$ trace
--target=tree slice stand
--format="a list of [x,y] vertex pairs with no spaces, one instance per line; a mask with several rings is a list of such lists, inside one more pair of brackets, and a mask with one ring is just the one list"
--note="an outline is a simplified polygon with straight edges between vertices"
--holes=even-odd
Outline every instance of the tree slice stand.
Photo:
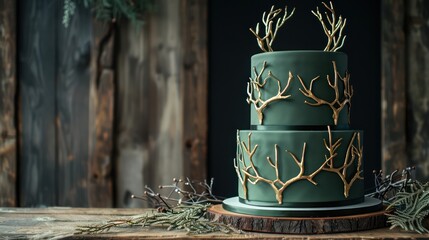
[[[250,206],[239,202],[237,197],[226,199],[223,204],[215,205],[208,209],[209,218],[214,221],[228,224],[238,229],[245,231],[250,231],[270,233],[309,234],[318,234],[347,232],[360,231],[386,227],[386,217],[380,201],[377,199],[366,199],[365,204],[351,206],[347,207],[356,209],[353,214],[339,216],[345,209],[331,208],[321,208],[307,209],[307,211],[312,211],[316,216],[318,212],[324,217],[309,217],[311,216],[303,217],[292,216],[299,214],[300,208],[290,216],[274,216],[277,215],[283,215],[288,212],[285,208],[263,207],[256,207],[257,210],[255,215],[240,213],[242,207],[246,208],[254,209],[256,206]],[[332,210],[332,216],[328,216],[329,210]],[[276,210],[284,212],[282,213],[275,213]],[[232,209],[233,211],[225,210]]]

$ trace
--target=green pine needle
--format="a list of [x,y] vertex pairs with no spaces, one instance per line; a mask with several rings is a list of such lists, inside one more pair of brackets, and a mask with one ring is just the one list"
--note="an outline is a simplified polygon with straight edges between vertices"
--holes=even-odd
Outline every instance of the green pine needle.
[[63,13],[63,17],[62,21],[63,25],[67,28],[69,25],[72,17],[75,13],[76,7],[76,3],[72,0],[64,0]]
[[142,23],[145,12],[154,8],[154,0],[82,0],[64,0],[63,15],[63,25],[67,28],[69,25],[72,18],[75,13],[77,8],[77,4],[82,3],[86,8],[90,8],[93,13],[98,20],[110,22],[116,20],[123,18],[130,20],[134,24],[138,24]]
[[86,226],[79,226],[76,230],[76,234],[95,234],[109,231],[111,228],[118,227],[131,227],[135,226],[146,227],[153,227],[158,226],[165,227],[169,230],[185,230],[191,234],[201,234],[214,232],[218,232],[218,231],[226,233],[235,232],[240,232],[229,225],[210,221],[206,217],[207,208],[211,205],[195,204],[192,205],[180,205],[175,208],[151,214],[142,215],[124,219],[113,220],[106,223]]
[[429,229],[423,225],[425,221],[429,215],[429,183],[423,184],[416,182],[407,188],[397,194],[394,201],[389,205],[387,209],[394,209],[393,213],[387,214],[388,221],[391,225],[391,229],[397,227],[401,228],[408,231],[414,231],[420,233],[429,233]]

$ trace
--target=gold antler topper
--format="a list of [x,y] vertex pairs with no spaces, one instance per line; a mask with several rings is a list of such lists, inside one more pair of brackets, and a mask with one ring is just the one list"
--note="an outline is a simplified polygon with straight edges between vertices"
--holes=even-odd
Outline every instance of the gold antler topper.
[[331,13],[329,18],[328,12],[324,12],[324,13],[329,24],[329,30],[324,21],[323,16],[319,11],[319,9],[317,6],[316,12],[310,11],[317,17],[321,24],[325,33],[328,37],[328,41],[324,51],[336,52],[338,50],[342,47],[346,38],[346,35],[342,36],[346,23],[346,18],[343,19],[341,15],[337,18],[332,2],[331,1],[329,7],[326,3],[322,2],[325,8]]
[[284,17],[278,18],[275,26],[275,30],[273,32],[273,20],[282,12],[282,8],[274,9],[274,6],[272,6],[269,13],[264,12],[262,17],[262,21],[265,27],[265,36],[259,36],[259,24],[258,22],[254,31],[252,28],[249,29],[255,36],[257,40],[258,44],[262,51],[266,52],[268,51],[273,52],[272,44],[276,36],[278,29],[294,14],[295,8],[292,11],[288,16],[287,7],[286,5],[284,12]]

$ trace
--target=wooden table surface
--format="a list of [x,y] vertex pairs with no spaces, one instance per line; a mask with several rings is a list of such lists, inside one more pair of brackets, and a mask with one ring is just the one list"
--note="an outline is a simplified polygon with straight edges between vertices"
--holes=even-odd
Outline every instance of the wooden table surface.
[[189,239],[193,238],[198,239],[402,239],[429,239],[429,234],[422,235],[395,230],[390,230],[386,228],[368,231],[348,233],[323,235],[290,235],[270,234],[252,233],[248,232],[240,234],[229,234],[217,233],[201,235],[188,235],[182,231],[168,231],[163,228],[144,228],[138,227],[116,228],[107,233],[92,235],[74,235],[75,228],[80,225],[95,224],[114,219],[123,218],[128,216],[144,214],[153,210],[145,209],[106,209],[84,208],[71,208],[56,207],[52,208],[0,208],[0,239]]

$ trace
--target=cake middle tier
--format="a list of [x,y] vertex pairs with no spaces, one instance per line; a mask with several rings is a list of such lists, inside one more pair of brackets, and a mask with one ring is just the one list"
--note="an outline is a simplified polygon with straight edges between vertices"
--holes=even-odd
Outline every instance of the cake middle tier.
[[306,131],[281,131],[241,130],[237,131],[237,153],[234,164],[239,181],[239,200],[247,204],[261,206],[310,207],[325,207],[354,204],[364,200],[363,170],[363,152],[362,131],[348,130],[328,130]]
[[272,126],[274,130],[278,126],[288,126],[288,130],[295,127],[318,126],[332,125],[337,129],[344,129],[348,127],[349,121],[349,114],[353,92],[350,82],[350,76],[347,72],[347,55],[340,52],[308,51],[285,51],[281,52],[270,52],[253,55],[251,59],[251,73],[247,88],[248,96],[247,100],[250,105],[251,113],[251,126]]

